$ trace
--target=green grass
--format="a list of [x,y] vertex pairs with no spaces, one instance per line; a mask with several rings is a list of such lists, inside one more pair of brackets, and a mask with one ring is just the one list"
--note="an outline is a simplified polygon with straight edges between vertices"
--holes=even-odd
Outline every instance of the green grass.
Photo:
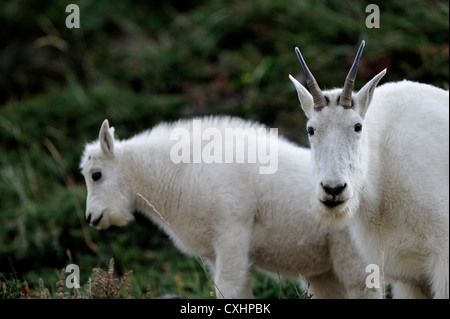
[[[115,259],[115,272],[120,278],[131,269],[129,297],[142,298],[173,294],[185,298],[211,298],[212,284],[204,267],[198,260],[184,256],[173,247],[168,238],[143,217],[125,228],[112,228],[102,232],[87,226],[84,215],[86,190],[78,165],[85,142],[97,138],[99,125],[107,117],[114,126],[119,137],[129,137],[162,121],[207,114],[231,114],[279,128],[279,133],[306,146],[305,117],[299,108],[295,91],[287,74],[302,75],[293,48],[298,45],[322,88],[341,86],[358,44],[363,37],[367,43],[356,82],[357,89],[383,68],[388,67],[388,73],[383,80],[393,81],[405,78],[448,88],[448,40],[449,12],[448,1],[398,1],[380,4],[381,29],[367,29],[364,23],[366,16],[364,2],[334,0],[326,1],[271,0],[251,1],[162,1],[149,4],[145,1],[78,1],[81,13],[81,29],[67,29],[64,24],[66,16],[64,2],[16,0],[4,2],[0,11],[0,62],[0,243],[0,280],[15,293],[1,295],[8,298],[20,297],[25,280],[31,291],[38,293],[43,281],[51,296],[56,296],[62,269],[71,262],[80,265],[82,283],[86,284],[94,268],[107,269],[111,258]],[[281,280],[253,272],[255,296],[262,298],[297,298],[303,295],[291,280]]]
[[[206,270],[201,262],[192,258],[188,258],[176,269],[171,269],[172,263],[163,264],[164,273],[169,277],[167,281],[161,281],[161,272],[156,271],[155,274],[148,272],[138,275],[131,269],[121,276],[117,276],[114,266],[115,260],[111,258],[106,270],[99,268],[93,268],[89,276],[85,282],[79,281],[80,287],[68,288],[66,280],[73,282],[73,277],[68,277],[72,272],[61,269],[55,280],[55,284],[49,286],[42,278],[38,278],[37,285],[31,284],[27,281],[21,281],[12,275],[8,276],[0,273],[0,299],[9,299],[24,298],[31,299],[106,299],[129,298],[147,299],[164,297],[179,298],[215,298],[214,285],[208,277]],[[304,299],[312,296],[306,291],[301,293],[294,280],[277,280],[252,271],[252,278],[257,284],[255,290],[256,296],[260,298],[300,298]],[[141,283],[147,283],[146,287]],[[175,286],[176,291],[172,290]]]

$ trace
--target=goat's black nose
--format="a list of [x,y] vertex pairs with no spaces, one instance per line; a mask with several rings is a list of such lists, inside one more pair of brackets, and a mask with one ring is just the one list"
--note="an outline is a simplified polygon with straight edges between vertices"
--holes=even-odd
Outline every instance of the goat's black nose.
[[338,184],[337,186],[333,187],[332,187],[328,185],[324,185],[321,183],[322,186],[326,193],[333,196],[337,196],[338,195],[346,188],[347,184]]
[[92,215],[90,212],[87,218],[87,223],[90,224]]

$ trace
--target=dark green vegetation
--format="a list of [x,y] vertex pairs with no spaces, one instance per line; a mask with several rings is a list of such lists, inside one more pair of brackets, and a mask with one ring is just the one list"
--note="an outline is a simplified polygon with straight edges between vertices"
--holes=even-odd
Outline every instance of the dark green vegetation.
[[[40,287],[48,287],[53,297],[57,297],[61,271],[70,262],[80,266],[82,286],[87,284],[95,267],[107,268],[110,259],[114,257],[117,276],[133,271],[127,278],[131,286],[126,296],[140,298],[172,294],[190,298],[210,298],[213,287],[201,261],[181,255],[163,234],[146,219],[138,215],[137,222],[126,227],[99,231],[87,226],[84,215],[86,188],[77,166],[85,142],[96,138],[102,121],[107,117],[119,136],[124,138],[162,121],[207,114],[227,114],[239,116],[279,128],[280,133],[306,146],[305,120],[287,74],[303,75],[293,49],[299,45],[309,66],[322,88],[341,87],[360,40],[366,39],[366,48],[360,64],[356,90],[386,66],[389,70],[383,81],[408,79],[429,83],[448,89],[449,45],[449,1],[391,1],[380,4],[380,29],[368,29],[365,25],[367,1],[262,1],[77,1],[81,12],[81,29],[65,28],[66,5],[74,1],[32,1],[18,0],[4,2],[0,11],[0,257],[0,279],[13,293],[0,297],[23,297],[25,279],[31,290],[39,295]],[[300,294],[292,281],[278,281],[253,272],[256,296],[262,298],[298,298]]]

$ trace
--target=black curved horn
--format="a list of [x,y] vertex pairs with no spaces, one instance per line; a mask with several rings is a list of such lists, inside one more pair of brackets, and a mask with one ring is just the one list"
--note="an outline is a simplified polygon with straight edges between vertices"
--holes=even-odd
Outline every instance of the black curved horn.
[[351,68],[345,80],[344,86],[340,97],[340,105],[344,107],[345,108],[351,108],[352,106],[352,93],[354,86],[356,76],[359,62],[365,45],[365,41],[363,40],[358,50],[355,58]]
[[316,110],[320,110],[322,108],[327,105],[326,99],[325,98],[317,82],[307,66],[304,60],[298,47],[295,47],[295,51],[305,75],[307,84],[309,88],[313,98],[314,103],[314,107]]

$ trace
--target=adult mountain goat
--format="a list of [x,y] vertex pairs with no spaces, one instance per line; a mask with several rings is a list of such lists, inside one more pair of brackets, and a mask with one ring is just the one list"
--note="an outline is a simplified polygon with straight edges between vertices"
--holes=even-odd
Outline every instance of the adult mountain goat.
[[[277,171],[272,174],[260,174],[258,165],[235,158],[235,164],[206,163],[202,160],[195,162],[195,149],[206,150],[213,137],[220,140],[221,151],[214,147],[208,151],[219,152],[250,148],[250,134],[258,129],[258,124],[228,117],[206,117],[188,121],[181,121],[170,124],[161,124],[128,140],[116,140],[107,120],[101,125],[99,140],[86,145],[80,164],[88,189],[86,213],[87,220],[91,225],[103,229],[113,225],[123,226],[134,219],[133,212],[137,210],[143,213],[168,234],[174,243],[182,252],[205,260],[213,273],[217,297],[242,298],[252,297],[251,280],[249,274],[251,266],[270,272],[296,278],[301,275],[311,284],[310,288],[315,297],[330,298],[344,297],[357,298],[377,298],[381,296],[379,289],[366,289],[366,264],[359,255],[347,229],[335,230],[314,220],[309,208],[310,196],[313,192],[312,184],[309,180],[309,151],[271,134],[268,140],[258,140],[258,150],[266,145],[277,146]],[[236,135],[230,139],[220,139],[229,129],[235,129]],[[174,132],[189,132],[192,139],[179,139]],[[181,156],[179,150],[188,152],[183,161],[174,160],[173,156]],[[201,123],[201,130],[195,127],[194,123]],[[194,145],[201,138],[201,144]]]
[[394,285],[394,297],[405,298],[419,298],[424,297],[449,298],[449,92],[429,85],[406,81],[385,84],[374,90],[386,71],[382,71],[371,80],[357,93],[352,92],[359,61],[364,45],[364,40],[359,49],[343,88],[322,92],[296,47],[296,52],[306,77],[311,94],[296,80],[289,76],[296,88],[301,105],[308,119],[307,126],[311,147],[312,169],[315,188],[314,209],[319,216],[331,224],[339,224],[349,221],[351,232],[361,251],[371,263],[384,264],[385,275],[398,283]]

